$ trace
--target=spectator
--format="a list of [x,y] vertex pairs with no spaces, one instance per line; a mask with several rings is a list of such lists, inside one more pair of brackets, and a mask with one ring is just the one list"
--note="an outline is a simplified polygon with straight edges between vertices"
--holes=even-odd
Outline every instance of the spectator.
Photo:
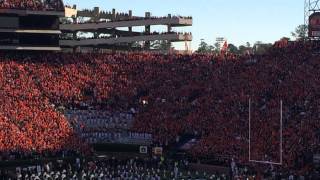
[[[228,54],[224,55],[211,54],[173,55],[142,53],[92,54],[32,53],[8,53],[1,55],[0,72],[0,105],[0,124],[3,128],[0,132],[0,152],[37,152],[87,149],[75,134],[75,127],[65,115],[65,111],[82,109],[86,111],[120,112],[125,113],[134,109],[131,132],[152,134],[152,139],[156,145],[169,146],[184,134],[197,132],[199,140],[190,152],[195,158],[223,156],[229,162],[233,156],[237,164],[252,165],[248,161],[248,100],[252,99],[253,118],[251,141],[252,159],[276,162],[280,161],[279,150],[279,101],[283,100],[283,169],[307,171],[311,168],[307,155],[319,152],[319,131],[320,126],[318,102],[319,82],[318,74],[319,58],[315,53],[319,50],[318,42],[288,42],[285,47],[274,47],[266,54],[261,56]],[[108,118],[95,118],[101,116],[94,113],[89,125],[95,123],[113,126]],[[84,124],[83,129],[99,134],[96,127],[91,128]]]

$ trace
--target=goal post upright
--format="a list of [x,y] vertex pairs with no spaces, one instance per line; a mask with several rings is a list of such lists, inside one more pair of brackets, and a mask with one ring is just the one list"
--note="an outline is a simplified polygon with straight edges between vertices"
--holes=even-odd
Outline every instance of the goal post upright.
[[249,162],[265,164],[282,165],[283,163],[283,102],[284,101],[280,100],[280,133],[279,131],[280,137],[280,143],[279,148],[280,158],[280,162],[265,161],[255,160],[251,159],[251,108],[251,98],[249,98],[249,111],[248,116],[249,126],[248,124],[249,132],[249,151]]
[[281,166],[283,162],[283,102],[284,101],[280,100],[280,162]]
[[249,99],[249,114],[248,118],[249,122],[249,161],[251,161],[251,99]]

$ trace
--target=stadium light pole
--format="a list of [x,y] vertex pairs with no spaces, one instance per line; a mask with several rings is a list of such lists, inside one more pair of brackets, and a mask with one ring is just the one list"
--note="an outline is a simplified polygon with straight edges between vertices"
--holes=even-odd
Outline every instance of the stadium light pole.
[[306,27],[309,23],[308,16],[309,18],[310,13],[309,9],[310,5],[309,7],[309,1],[311,0],[304,0],[304,25],[306,25]]

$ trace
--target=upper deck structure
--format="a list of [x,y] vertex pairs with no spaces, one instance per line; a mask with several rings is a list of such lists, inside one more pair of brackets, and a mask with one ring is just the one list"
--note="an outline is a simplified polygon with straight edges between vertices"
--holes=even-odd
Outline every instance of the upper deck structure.
[[[146,50],[150,49],[150,42],[155,41],[161,41],[171,45],[171,42],[188,41],[192,41],[192,33],[184,33],[173,31],[173,28],[180,27],[192,26],[192,17],[176,16],[169,14],[167,16],[159,17],[151,16],[151,12],[146,12],[144,17],[133,16],[131,9],[128,13],[120,13],[113,9],[109,12],[105,11],[101,11],[99,7],[96,7],[92,10],[77,10],[75,6],[65,8],[65,16],[68,20],[64,19],[60,25],[60,29],[63,33],[63,37],[60,41],[61,47],[68,48],[72,48],[91,47],[95,48],[106,47],[111,47],[116,48],[121,45],[122,49],[125,45],[130,50],[134,44],[142,44],[142,48]],[[166,26],[166,32],[151,32],[151,26],[160,26],[158,25]],[[133,31],[133,27],[144,27],[144,32]],[[79,34],[91,34],[91,36],[79,36]]]
[[0,50],[44,50],[55,51],[60,50],[59,42],[59,38],[61,33],[59,25],[59,18],[65,15],[63,2],[60,0],[43,1],[31,0],[7,0],[3,1],[0,1]]

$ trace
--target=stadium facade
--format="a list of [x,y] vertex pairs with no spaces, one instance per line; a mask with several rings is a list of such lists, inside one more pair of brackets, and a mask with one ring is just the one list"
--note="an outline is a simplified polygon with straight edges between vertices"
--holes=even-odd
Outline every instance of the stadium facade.
[[56,50],[54,51],[60,50],[59,39],[61,32],[59,28],[59,18],[64,16],[64,7],[62,1],[56,1],[52,4],[44,4],[40,7],[29,8],[22,4],[20,8],[16,6],[12,7],[4,2],[2,2],[0,10],[0,50],[51,50],[49,51]]
[[[107,50],[149,50],[153,49],[151,43],[155,41],[161,42],[161,46],[166,46],[161,50],[171,51],[171,42],[185,42],[186,45],[193,40],[191,33],[182,33],[173,31],[173,28],[178,27],[192,26],[192,17],[173,16],[169,14],[163,17],[152,17],[150,12],[146,12],[144,17],[133,16],[131,9],[128,13],[123,13],[117,12],[114,8],[111,12],[100,11],[99,7],[96,7],[92,10],[77,10],[76,5],[72,7],[64,7],[63,1],[53,1],[55,2],[50,4],[41,4],[41,6],[34,6],[30,7],[26,4],[12,7],[2,3],[0,9],[0,50],[25,50],[74,51],[81,52],[97,50],[100,51]],[[167,28],[165,32],[151,32],[151,27],[161,25]],[[142,32],[134,31],[134,27],[143,27]]]
[[[74,50],[111,49],[119,49],[132,50],[136,49],[145,50],[150,50],[150,43],[153,41],[160,41],[166,44],[169,48],[172,42],[185,42],[192,41],[192,37],[191,33],[182,33],[173,31],[173,27],[179,27],[192,26],[192,17],[173,16],[169,14],[163,17],[152,17],[150,12],[146,12],[144,17],[133,16],[131,9],[128,13],[120,13],[113,9],[110,12],[100,11],[99,7],[96,7],[92,10],[77,10],[75,5],[72,7],[66,7],[65,12],[65,18],[60,25],[60,29],[62,32],[62,38],[60,42],[61,47],[67,50],[71,48]],[[167,32],[151,32],[151,26],[157,26],[160,25],[166,26]],[[142,32],[133,31],[133,27],[143,27],[144,31]],[[91,34],[90,37],[79,36],[79,34]]]

